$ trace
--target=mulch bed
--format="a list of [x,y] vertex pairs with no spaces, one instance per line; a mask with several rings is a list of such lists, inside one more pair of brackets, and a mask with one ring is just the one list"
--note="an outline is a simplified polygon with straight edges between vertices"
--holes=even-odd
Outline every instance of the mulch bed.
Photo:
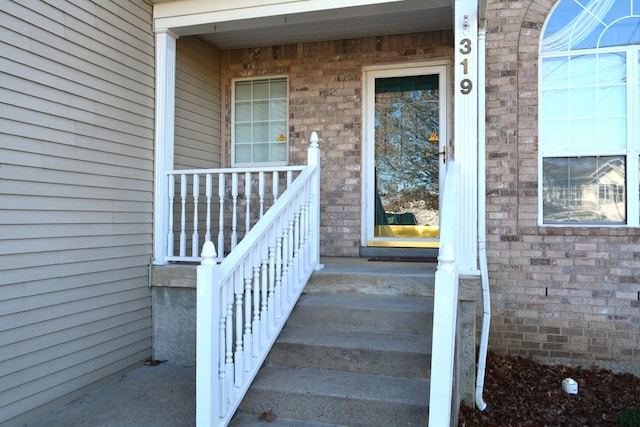
[[[463,404],[459,416],[459,427],[478,426],[540,427],[551,426],[571,427],[576,426],[618,426],[623,427],[640,426],[640,379],[630,374],[615,374],[608,370],[597,368],[570,367],[559,365],[544,365],[526,358],[506,356],[489,353],[487,359],[487,367],[484,385],[484,399],[491,411],[488,415]],[[562,381],[566,378],[573,378],[578,384],[578,395],[568,394],[562,389]]]

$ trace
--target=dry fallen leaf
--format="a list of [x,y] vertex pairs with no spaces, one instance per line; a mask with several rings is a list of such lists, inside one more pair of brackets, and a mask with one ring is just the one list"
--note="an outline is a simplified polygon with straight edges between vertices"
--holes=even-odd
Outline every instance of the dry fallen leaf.
[[150,358],[145,361],[145,365],[150,366],[156,366],[162,363],[166,362],[166,360],[155,360],[151,358]]
[[276,415],[272,413],[274,412],[268,411],[264,412],[259,416],[259,419],[265,421],[270,422],[274,422],[276,418]]
[[[491,414],[484,414],[475,408],[462,404],[459,416],[459,426],[488,427],[592,426],[605,427],[618,427],[622,425],[640,426],[640,424],[628,424],[640,415],[640,377],[628,374],[619,374],[597,367],[575,367],[559,365],[545,365],[527,358],[501,355],[490,352],[487,359],[487,374],[485,380],[484,399],[491,410]],[[579,384],[579,395],[569,395],[562,390],[562,380],[568,377],[574,378]],[[625,417],[629,419],[626,424],[621,423]]]

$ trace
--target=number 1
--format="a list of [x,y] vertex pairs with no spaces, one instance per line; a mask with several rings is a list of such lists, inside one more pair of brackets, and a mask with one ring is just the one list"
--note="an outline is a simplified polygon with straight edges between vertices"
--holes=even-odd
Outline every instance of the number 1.
[[468,74],[468,61],[469,60],[465,59],[460,63],[463,67],[463,74]]

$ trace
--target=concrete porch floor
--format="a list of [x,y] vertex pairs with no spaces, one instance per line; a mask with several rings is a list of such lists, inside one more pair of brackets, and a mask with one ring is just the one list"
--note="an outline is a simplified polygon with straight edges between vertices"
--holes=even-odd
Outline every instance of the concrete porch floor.
[[[195,367],[184,367],[169,363],[163,363],[156,366],[142,366],[125,374],[121,378],[99,388],[79,399],[49,413],[26,425],[28,427],[78,427],[82,426],[101,427],[170,427],[195,426]],[[400,276],[418,274],[432,277],[435,273],[436,263],[412,262],[371,261],[367,258],[324,258],[320,260],[324,267],[318,274],[323,275],[332,275],[357,274],[361,272],[374,273],[384,282]],[[243,420],[233,425],[251,426],[256,425],[265,425],[265,421],[251,420]],[[290,423],[285,420],[277,420],[269,425],[289,426],[300,425]]]

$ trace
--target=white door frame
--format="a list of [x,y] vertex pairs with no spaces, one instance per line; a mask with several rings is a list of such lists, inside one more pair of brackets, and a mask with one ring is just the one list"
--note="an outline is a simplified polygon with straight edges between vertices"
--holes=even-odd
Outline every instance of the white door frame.
[[[366,247],[371,242],[382,243],[386,241],[399,242],[397,238],[374,237],[374,223],[375,201],[373,195],[373,191],[375,184],[375,167],[374,162],[375,140],[374,118],[375,108],[375,78],[397,77],[439,74],[440,105],[440,128],[439,135],[440,153],[448,143],[451,127],[449,98],[450,84],[450,61],[431,61],[429,62],[418,62],[378,65],[363,68],[363,118],[362,145],[363,149],[362,164],[362,188],[361,231],[361,246]],[[446,164],[441,162],[439,178],[439,188],[443,188]],[[414,243],[422,239],[412,239]]]

